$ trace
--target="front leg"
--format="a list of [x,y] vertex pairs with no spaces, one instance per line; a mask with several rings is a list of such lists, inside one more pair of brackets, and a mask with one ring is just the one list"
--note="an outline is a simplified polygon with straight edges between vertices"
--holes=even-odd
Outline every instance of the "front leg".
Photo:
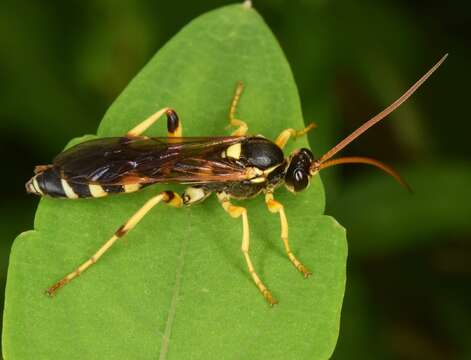
[[248,129],[247,124],[243,121],[235,118],[237,106],[239,102],[243,89],[243,82],[238,82],[231,104],[229,111],[229,121],[231,126],[237,127],[237,129],[232,132],[231,136],[243,136],[247,133]]
[[282,150],[290,138],[291,137],[296,138],[302,136],[308,132],[316,127],[316,123],[310,123],[308,126],[301,130],[297,131],[291,128],[282,131],[275,141],[275,142]]

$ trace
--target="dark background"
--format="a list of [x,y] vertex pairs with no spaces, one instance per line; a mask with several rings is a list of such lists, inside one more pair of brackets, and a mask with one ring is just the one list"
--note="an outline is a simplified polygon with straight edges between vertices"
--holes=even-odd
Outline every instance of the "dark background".
[[[470,25],[470,10],[458,2],[418,1],[358,1],[354,2],[255,0],[255,5],[278,38],[291,65],[299,88],[306,120],[313,120],[320,126],[309,136],[313,151],[319,155],[364,121],[393,101],[446,52],[450,53],[448,60],[411,100],[382,125],[373,129],[342,153],[375,157],[395,165],[414,188],[414,194],[410,195],[377,171],[361,166],[350,166],[324,171],[323,178],[327,193],[327,213],[336,217],[348,230],[349,250],[347,286],[339,342],[333,359],[471,359],[471,242],[471,171],[469,137],[470,123],[468,113],[470,75],[469,66],[469,39],[466,33]],[[104,112],[129,81],[161,46],[184,25],[199,14],[231,2],[214,0],[196,1],[66,1],[3,0],[0,6],[0,151],[2,163],[0,214],[0,301],[2,305],[10,245],[17,234],[32,228],[37,199],[25,194],[24,183],[32,174],[33,165],[47,163],[71,138],[95,131]]]

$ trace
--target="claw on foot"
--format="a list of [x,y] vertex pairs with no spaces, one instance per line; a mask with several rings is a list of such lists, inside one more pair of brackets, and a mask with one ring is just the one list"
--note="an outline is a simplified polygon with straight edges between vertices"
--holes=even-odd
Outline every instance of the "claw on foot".
[[274,298],[269,290],[265,289],[262,293],[262,294],[269,304],[270,306],[274,306],[274,305],[278,304],[278,301]]
[[299,272],[301,272],[304,277],[304,278],[308,278],[311,274],[312,276],[312,272],[308,270],[305,266],[301,265],[297,268]]
[[48,296],[53,297],[58,289],[59,289],[68,283],[67,279],[62,279],[47,289],[45,292]]

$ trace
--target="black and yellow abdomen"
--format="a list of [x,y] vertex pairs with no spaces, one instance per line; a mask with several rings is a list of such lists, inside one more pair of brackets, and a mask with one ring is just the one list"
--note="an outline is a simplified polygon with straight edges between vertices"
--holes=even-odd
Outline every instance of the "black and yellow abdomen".
[[30,193],[42,196],[47,196],[57,198],[77,199],[80,198],[95,198],[107,196],[108,194],[119,193],[127,193],[136,191],[141,188],[141,184],[113,185],[103,185],[91,183],[82,183],[70,181],[63,178],[57,168],[53,167],[50,167],[37,174],[26,183],[26,189],[28,193]]

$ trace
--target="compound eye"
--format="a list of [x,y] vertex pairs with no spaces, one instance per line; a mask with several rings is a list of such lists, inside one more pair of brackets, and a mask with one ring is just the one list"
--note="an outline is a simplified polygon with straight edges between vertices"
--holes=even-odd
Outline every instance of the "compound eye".
[[300,148],[299,155],[301,155],[302,154],[305,161],[309,163],[313,160],[314,157],[312,153],[309,149],[303,148],[301,150]]
[[292,182],[293,187],[296,192],[304,190],[309,184],[309,177],[307,173],[301,169],[297,169],[293,174],[293,184]]

